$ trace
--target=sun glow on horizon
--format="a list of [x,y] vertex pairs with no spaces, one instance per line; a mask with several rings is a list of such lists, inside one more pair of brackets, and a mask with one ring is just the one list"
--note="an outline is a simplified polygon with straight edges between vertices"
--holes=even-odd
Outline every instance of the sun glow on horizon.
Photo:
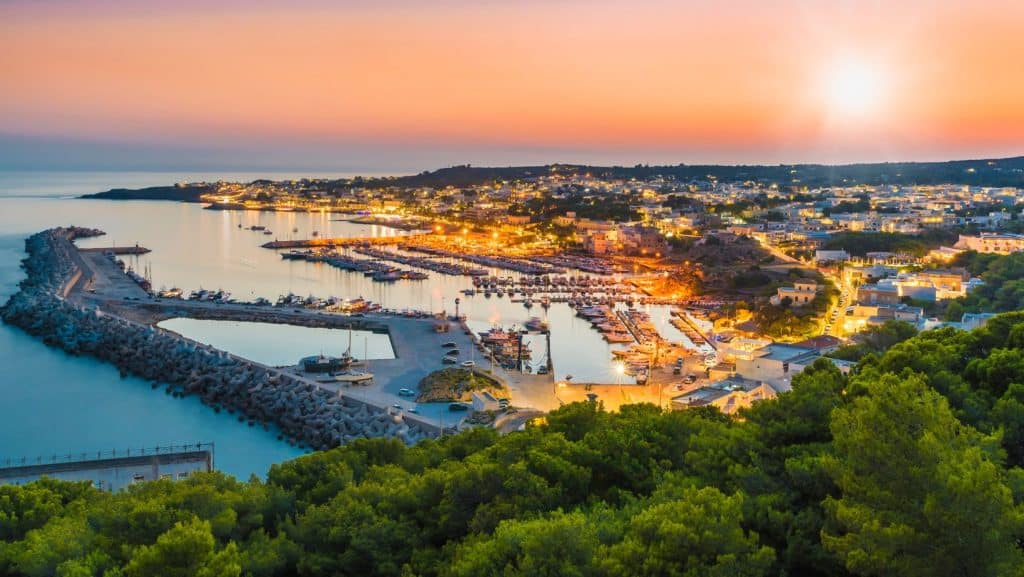
[[825,72],[823,80],[823,87],[825,106],[830,116],[839,121],[863,121],[879,115],[884,107],[887,87],[884,71],[876,64],[864,59],[855,57],[843,57],[833,62]]

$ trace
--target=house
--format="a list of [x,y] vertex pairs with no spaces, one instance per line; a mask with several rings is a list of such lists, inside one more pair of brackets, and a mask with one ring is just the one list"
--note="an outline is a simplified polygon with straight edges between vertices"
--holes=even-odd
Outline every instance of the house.
[[857,302],[861,304],[875,305],[878,304],[897,304],[901,301],[898,288],[890,284],[865,284],[857,287]]
[[742,408],[748,407],[758,401],[777,397],[777,392],[770,386],[761,382],[734,376],[717,381],[672,399],[672,408],[678,410],[704,406],[717,406],[724,414],[732,414]]
[[813,301],[817,293],[818,286],[816,282],[803,280],[805,281],[796,281],[792,287],[779,287],[776,294],[770,300],[773,304],[778,305],[788,303],[793,306],[800,306],[805,305]]
[[923,317],[923,308],[901,304],[897,305],[867,305],[859,304],[847,308],[846,314],[844,318],[844,329],[848,332],[855,332],[863,328],[867,325],[879,325],[889,320],[905,321],[918,327]]

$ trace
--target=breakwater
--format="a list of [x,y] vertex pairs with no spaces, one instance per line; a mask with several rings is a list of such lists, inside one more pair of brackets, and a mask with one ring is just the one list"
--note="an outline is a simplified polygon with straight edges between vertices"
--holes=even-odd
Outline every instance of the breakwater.
[[326,449],[357,438],[388,436],[412,443],[430,434],[425,428],[410,424],[386,411],[349,398],[341,397],[302,378],[252,362],[149,325],[133,322],[93,306],[83,306],[66,297],[82,276],[85,267],[72,241],[79,237],[96,235],[98,231],[71,227],[47,230],[26,239],[27,258],[22,263],[27,276],[20,284],[19,289],[0,310],[4,321],[42,339],[47,344],[76,355],[89,355],[114,364],[125,374],[132,374],[159,383],[168,383],[168,392],[177,395],[195,395],[215,409],[238,414],[240,420],[277,426],[283,435],[301,445],[316,449]]

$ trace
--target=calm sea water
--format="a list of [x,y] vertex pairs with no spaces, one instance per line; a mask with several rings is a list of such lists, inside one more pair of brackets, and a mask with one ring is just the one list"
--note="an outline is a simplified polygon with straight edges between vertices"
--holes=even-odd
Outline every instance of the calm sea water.
[[357,359],[395,359],[389,335],[364,331],[306,327],[256,322],[244,322],[183,318],[176,318],[160,322],[158,326],[178,333],[194,340],[269,366],[288,366],[297,364],[301,358],[319,353],[331,356],[341,356],[347,352]]
[[[557,378],[572,374],[576,382],[614,382],[616,378],[610,358],[610,346],[565,304],[554,304],[546,313],[536,306],[531,311],[506,299],[462,296],[459,291],[472,285],[470,278],[432,274],[428,281],[378,284],[360,274],[341,271],[324,264],[282,260],[278,253],[259,247],[269,239],[306,238],[315,231],[324,236],[391,236],[405,233],[387,228],[343,222],[330,213],[280,213],[208,211],[198,205],[168,202],[78,200],[72,196],[111,188],[158,185],[187,180],[290,178],[302,175],[261,174],[97,173],[0,173],[0,298],[6,299],[22,276],[18,266],[25,236],[52,226],[72,224],[103,229],[108,236],[82,241],[83,246],[142,244],[154,252],[128,261],[137,270],[151,269],[154,287],[179,287],[187,291],[203,288],[228,290],[239,300],[260,296],[273,300],[283,294],[362,297],[390,307],[453,311],[455,297],[474,330],[485,330],[495,324],[522,324],[531,316],[547,315],[552,333],[551,352]],[[9,327],[0,325],[0,361],[7,369],[0,378],[0,392],[10,415],[0,422],[0,457],[58,453],[184,441],[215,441],[218,467],[235,475],[263,474],[269,465],[299,453],[276,439],[275,435],[241,425],[228,415],[218,415],[194,399],[177,400],[151,390],[147,382],[120,378],[112,367],[87,359],[68,357]],[[257,355],[260,347],[245,349],[246,342],[297,342],[286,363],[306,346],[311,355],[321,350],[322,337],[314,334],[300,341],[280,334],[281,327],[262,327],[245,335],[215,326],[184,323],[194,339],[220,343],[227,349]],[[669,339],[680,335],[668,324],[666,307],[650,307],[652,318]],[[537,335],[530,344],[537,367],[543,362],[547,347]],[[257,223],[274,232],[266,235],[244,229]]]

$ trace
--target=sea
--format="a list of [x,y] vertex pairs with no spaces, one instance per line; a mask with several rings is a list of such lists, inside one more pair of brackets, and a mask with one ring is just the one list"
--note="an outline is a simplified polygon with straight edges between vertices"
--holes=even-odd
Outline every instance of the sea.
[[[141,244],[153,252],[125,259],[136,271],[150,273],[154,288],[225,290],[241,301],[262,297],[274,301],[281,295],[364,298],[388,308],[455,312],[455,298],[473,330],[521,325],[533,316],[546,316],[551,330],[551,354],[556,378],[572,377],[576,382],[613,382],[622,378],[615,373],[609,344],[567,305],[555,303],[546,312],[504,299],[462,295],[461,291],[472,286],[470,278],[430,273],[429,280],[377,283],[359,273],[342,271],[320,263],[285,260],[277,252],[260,247],[269,239],[308,239],[314,232],[325,237],[388,236],[408,234],[392,228],[346,222],[341,215],[328,213],[203,210],[202,205],[167,201],[116,201],[79,199],[79,195],[117,188],[132,188],[196,181],[274,179],[353,176],[346,174],[137,172],[0,172],[0,301],[5,301],[23,277],[24,238],[48,227],[72,225],[103,229],[107,235],[79,242],[84,248]],[[194,398],[175,399],[141,379],[120,376],[114,367],[90,358],[69,356],[9,326],[0,323],[0,405],[6,413],[0,420],[0,467],[11,461],[198,442],[214,442],[216,468],[239,478],[265,475],[270,465],[301,455],[301,450],[277,438],[276,431],[247,426],[226,413],[217,413]],[[294,364],[302,356],[337,351],[352,341],[346,332],[262,324],[247,326],[175,319],[164,325],[189,337],[268,364]],[[652,306],[647,309],[660,332],[671,340],[685,340],[670,324],[668,307]],[[539,335],[529,341],[535,367],[546,362],[547,345]],[[392,358],[387,340],[373,342],[369,358]],[[266,227],[270,235],[248,229],[255,225]],[[502,276],[517,276],[509,271],[494,271]]]

